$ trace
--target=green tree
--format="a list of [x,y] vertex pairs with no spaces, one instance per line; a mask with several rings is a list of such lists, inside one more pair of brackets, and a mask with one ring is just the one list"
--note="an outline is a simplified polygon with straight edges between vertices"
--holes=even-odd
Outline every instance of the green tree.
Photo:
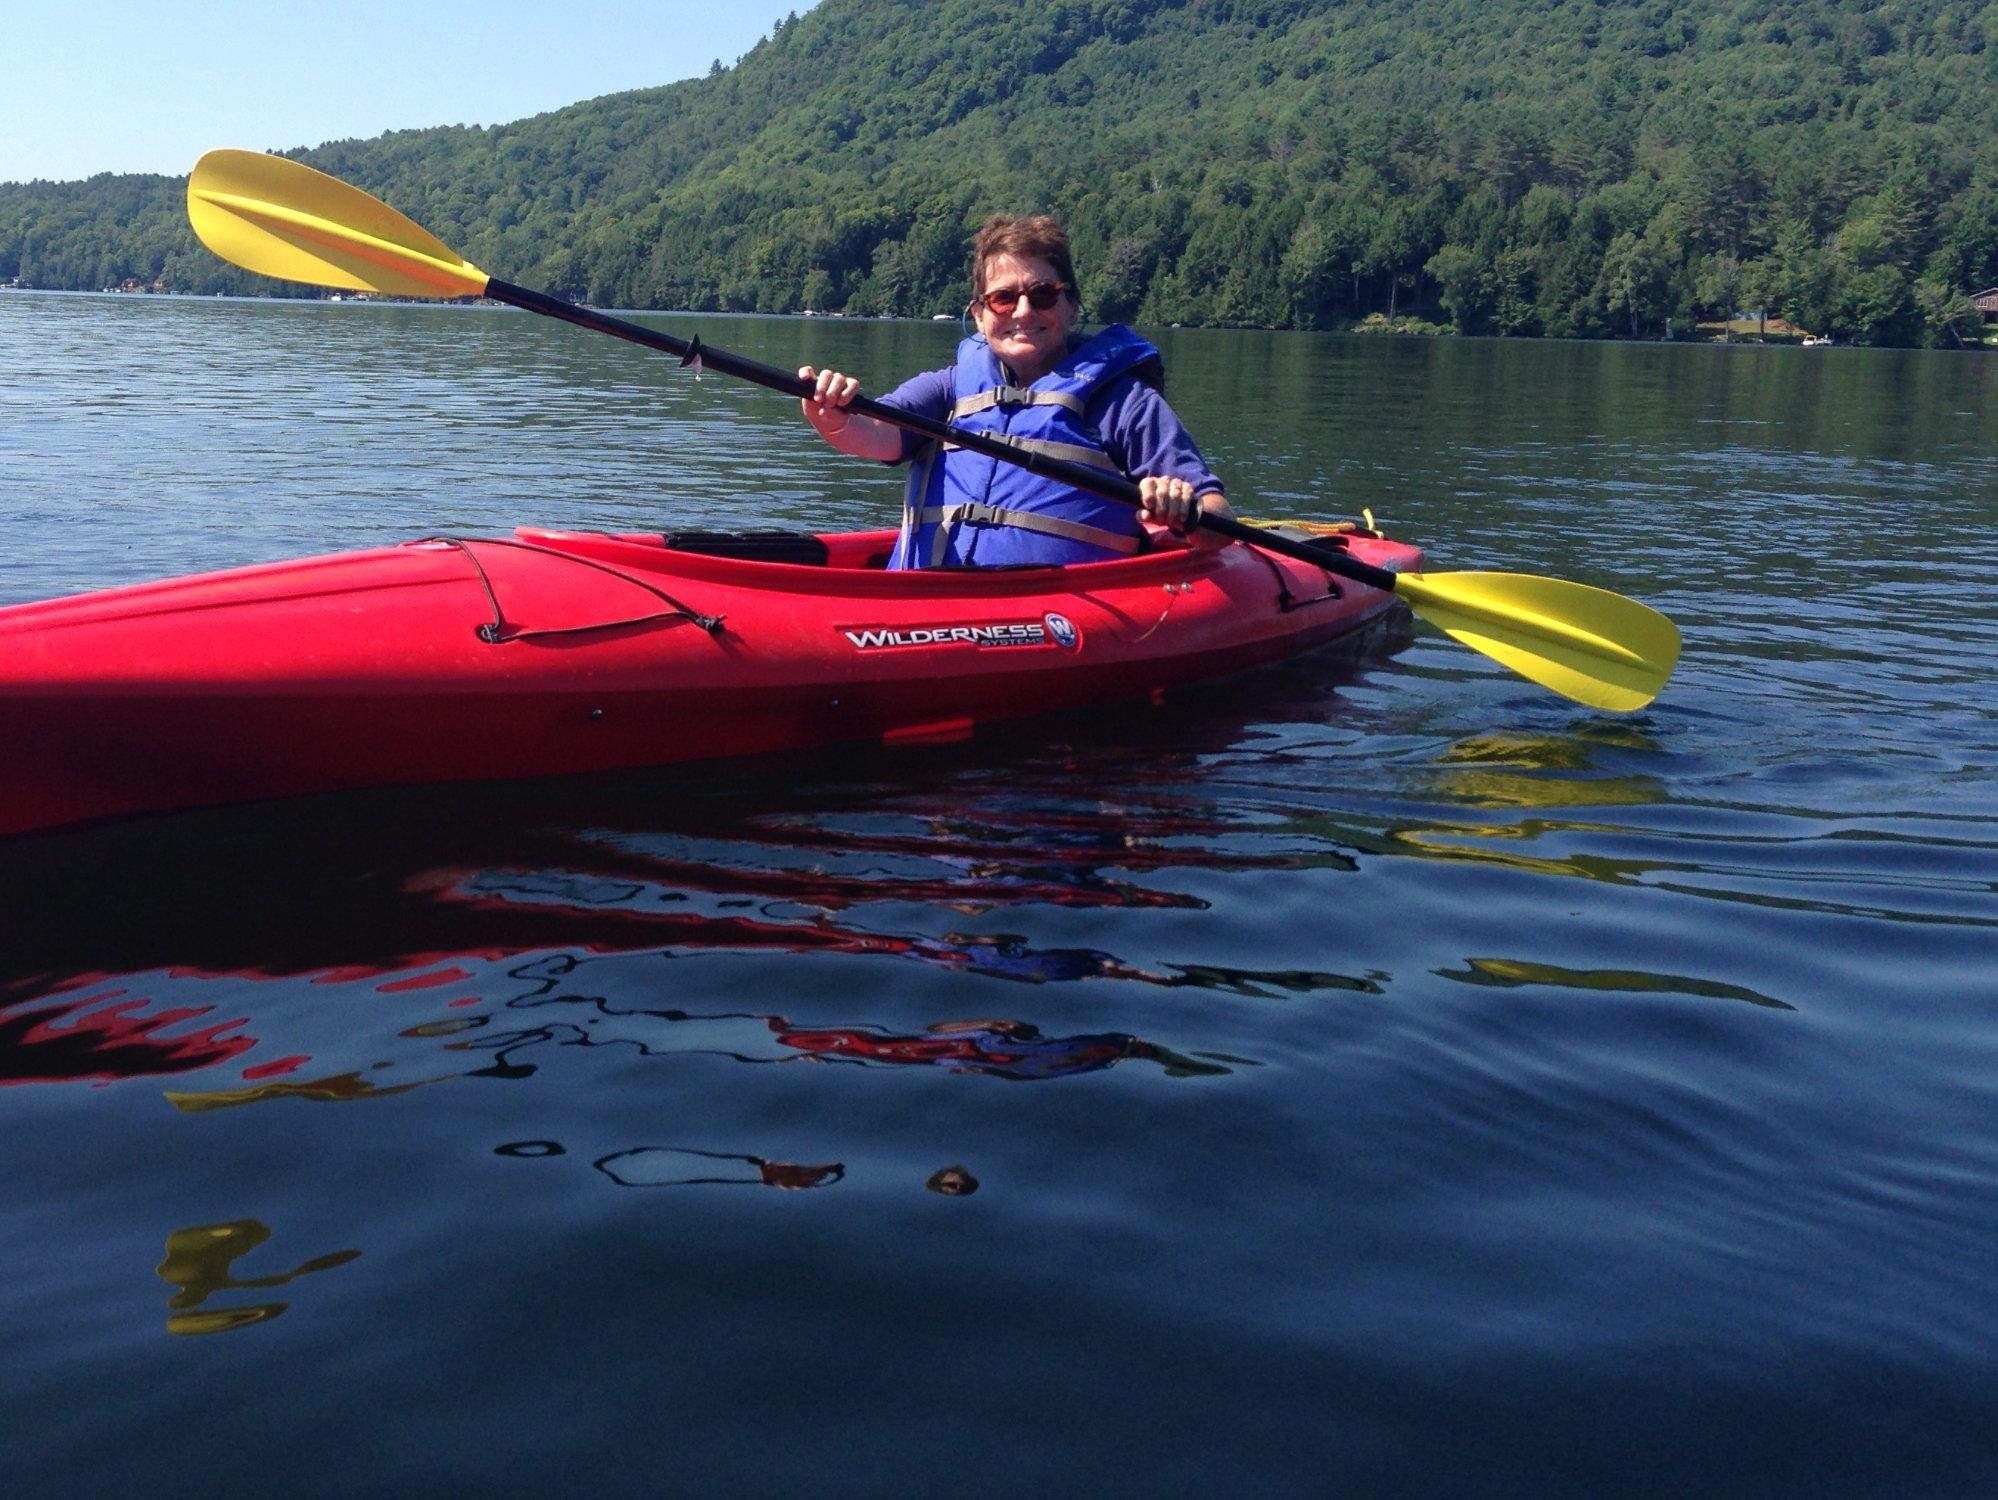
[[1717,313],[1722,322],[1725,339],[1731,340],[1731,320],[1739,305],[1743,283],[1742,264],[1736,256],[1726,252],[1717,252],[1705,256],[1700,263],[1696,280],[1696,296],[1700,308]]
[[1536,274],[1536,256],[1529,250],[1511,249],[1498,256],[1494,273],[1494,297],[1493,320],[1495,330],[1501,337],[1537,332],[1535,308]]
[[1661,329],[1672,311],[1669,268],[1652,242],[1629,232],[1618,235],[1606,249],[1595,290],[1607,318],[1619,326],[1627,326],[1629,338],[1639,338],[1646,330]]
[[1307,218],[1298,226],[1278,268],[1278,289],[1284,301],[1286,320],[1290,326],[1307,329],[1320,329],[1336,326],[1338,305],[1351,267],[1331,233],[1319,221]]
[[1489,322],[1495,298],[1494,271],[1485,259],[1462,245],[1446,244],[1425,265],[1426,274],[1438,285],[1438,301],[1451,318],[1453,329],[1459,333],[1479,332]]
[[798,297],[799,311],[807,309],[822,311],[828,309],[834,301],[834,289],[832,279],[823,267],[814,266],[806,274],[800,286]]
[[1768,313],[1777,288],[1781,264],[1771,257],[1765,256],[1743,263],[1739,269],[1739,297],[1756,311],[1758,322],[1757,339],[1766,338]]
[[1890,263],[1852,271],[1843,278],[1831,327],[1851,342],[1863,345],[1905,345],[1916,341],[1922,329],[1922,317],[1907,276]]
[[1934,348],[1967,347],[1967,340],[1981,338],[1981,315],[1971,297],[1946,279],[1933,275],[1924,275],[1914,286],[1915,303],[1923,319],[1925,343]]

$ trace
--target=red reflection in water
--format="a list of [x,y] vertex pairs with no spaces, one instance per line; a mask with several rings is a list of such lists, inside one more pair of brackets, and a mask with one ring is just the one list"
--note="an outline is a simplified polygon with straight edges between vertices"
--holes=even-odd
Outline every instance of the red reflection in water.
[[[871,932],[833,914],[844,898],[875,884],[861,879],[838,891],[814,890],[819,902],[795,919],[684,909],[687,865],[669,863],[674,880],[638,879],[657,872],[657,861],[611,856],[582,868],[433,868],[401,878],[391,913],[442,946],[427,951],[390,942],[382,958],[306,968],[277,959],[236,967],[176,964],[152,982],[194,986],[206,981],[286,981],[330,988],[361,985],[390,1000],[435,1004],[434,991],[451,991],[446,1009],[461,1010],[487,1003],[477,965],[511,964],[525,956],[738,951],[884,956],[1031,984],[1097,978],[1173,985],[1181,978],[1139,970],[1099,950],[1034,948],[1020,939],[991,935],[930,937]],[[15,1082],[126,1078],[193,1071],[235,1061],[257,1045],[241,1018],[174,1037],[162,1032],[210,1013],[211,1005],[147,1010],[154,1002],[113,989],[50,1005],[50,997],[128,977],[93,971],[56,980],[48,991],[8,1004],[0,993],[0,1080]],[[869,1025],[802,1027],[780,1017],[755,1017],[800,1058],[899,1065],[924,1064],[1012,1079],[1051,1078],[1093,1071],[1131,1057],[1157,1061],[1179,1077],[1220,1071],[1121,1032],[1045,1038],[1030,1024],[1014,1021],[946,1022],[917,1034],[896,1034]],[[212,1090],[202,1097],[215,1106],[282,1097],[341,1099],[376,1096],[382,1088],[336,1087],[356,1066],[354,1051],[336,1047],[333,1078],[277,1082],[315,1062],[315,1052],[297,1049],[244,1068],[240,1077],[257,1088]],[[543,1028],[455,1044],[455,1050],[514,1050],[540,1042],[576,1040]],[[448,1035],[487,1018],[408,1029],[392,1015],[403,1038]],[[739,870],[721,888],[734,891],[758,883]],[[763,890],[740,905],[776,905]],[[777,883],[796,894],[804,891],[801,877]],[[702,1019],[660,1010],[656,1020]],[[504,1061],[519,1077],[533,1067]]]
[[[941,1022],[913,1034],[866,1023],[810,1028],[773,1015],[691,1013],[674,1009],[610,1009],[596,1001],[594,1018],[622,1023],[607,1033],[562,1021],[451,1042],[446,1050],[493,1055],[491,1066],[478,1070],[482,1076],[515,1079],[531,1077],[537,1066],[520,1058],[541,1047],[628,1047],[646,1056],[719,1055],[745,1063],[823,1062],[894,1067],[916,1066],[1023,1081],[1071,1077],[1105,1069],[1127,1059],[1154,1062],[1173,1078],[1216,1076],[1232,1071],[1216,1062],[1201,1061],[1124,1032],[1046,1036],[1030,1022],[991,1018]],[[721,1048],[696,1036],[687,1046],[664,1046],[649,1032],[653,1023],[692,1026],[732,1022],[759,1023],[788,1053],[763,1057]],[[446,1035],[461,1029],[440,1024],[405,1034]],[[553,1003],[586,1004],[582,997],[557,996]]]
[[941,1066],[953,1072],[976,1073],[1022,1081],[1076,1075],[1107,1068],[1129,1057],[1166,1062],[1174,1072],[1215,1074],[1228,1070],[1181,1057],[1126,1033],[1109,1033],[1044,1038],[1034,1026],[1016,1021],[993,1020],[939,1023],[920,1035],[900,1035],[860,1027],[797,1029],[775,1016],[768,1023],[781,1043],[813,1056],[851,1058],[886,1064]]
[[247,1080],[257,1081],[292,1073],[311,1059],[306,1055],[294,1055],[243,1069],[242,1077]]
[[[334,1087],[339,1078],[383,1064],[374,1013],[253,1009],[259,1042],[244,1018],[221,1022],[203,987],[245,981],[367,988],[382,1000],[470,1015],[490,1003],[491,968],[537,955],[728,952],[879,956],[1025,983],[1096,979],[1181,984],[1090,948],[1036,948],[1020,937],[869,930],[854,909],[904,906],[971,914],[1016,905],[1199,909],[1200,897],[1137,877],[1189,863],[1206,869],[1284,864],[1289,858],[1220,847],[1239,827],[1196,812],[1157,788],[1084,807],[1027,793],[1015,778],[990,797],[863,797],[787,786],[781,813],[766,798],[674,805],[665,827],[632,822],[624,799],[556,788],[460,797],[456,816],[448,792],[381,802],[390,815],[356,819],[337,802],[109,827],[0,850],[0,900],[15,919],[13,951],[0,966],[0,1083],[136,1078],[237,1065],[244,1085],[215,1091],[218,1098],[365,1097],[382,1091]],[[801,1027],[772,1018],[796,1056],[848,1062],[921,1062],[1008,1077],[1057,1076],[1152,1054],[1134,1037],[1041,1038],[1023,1023],[898,1037],[869,1026]],[[381,1017],[402,1034],[412,1018],[400,1008]],[[226,1005],[250,1005],[239,987]]]
[[442,971],[415,975],[402,980],[385,983],[377,986],[379,992],[387,994],[401,993],[429,989],[472,979],[471,972],[455,966]]
[[151,1002],[143,998],[123,998],[125,991],[112,990],[35,1008],[20,1007],[0,1012],[0,1085],[115,1079],[189,1072],[228,1062],[257,1046],[256,1037],[227,1034],[248,1023],[244,1017],[212,1023],[190,1032],[168,1036],[170,1029],[212,1014],[212,1006],[175,1007],[148,1012]]

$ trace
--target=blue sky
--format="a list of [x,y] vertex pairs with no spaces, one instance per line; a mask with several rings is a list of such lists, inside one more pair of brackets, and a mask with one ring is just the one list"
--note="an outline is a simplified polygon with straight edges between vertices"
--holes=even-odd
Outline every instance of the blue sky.
[[0,181],[82,178],[101,171],[183,173],[210,147],[285,148],[436,124],[489,124],[518,119],[599,95],[705,74],[714,58],[729,66],[787,13],[811,9],[812,0],[630,0],[622,5],[588,0],[421,0],[251,3],[205,0],[186,6],[109,5],[96,0],[15,0],[0,23]]

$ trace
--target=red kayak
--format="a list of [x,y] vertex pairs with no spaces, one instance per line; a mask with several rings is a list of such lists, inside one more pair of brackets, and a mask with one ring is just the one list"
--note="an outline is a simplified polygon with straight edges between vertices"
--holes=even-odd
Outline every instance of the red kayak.
[[[1133,697],[1267,663],[1344,635],[1393,606],[1392,595],[1241,544],[1196,551],[1162,535],[1156,549],[1133,558],[1061,568],[888,573],[881,568],[895,534],[610,535],[521,529],[510,539],[439,539],[172,580],[0,609],[0,835],[100,818],[375,785],[508,779],[647,766],[859,741],[935,743],[967,736],[979,724]],[[1382,569],[1419,571],[1420,551],[1369,533],[1313,539]]]

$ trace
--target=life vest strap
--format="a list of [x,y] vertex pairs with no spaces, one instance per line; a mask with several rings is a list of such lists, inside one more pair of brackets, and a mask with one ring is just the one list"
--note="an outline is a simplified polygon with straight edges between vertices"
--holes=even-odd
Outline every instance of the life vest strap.
[[1008,526],[1100,547],[1122,554],[1135,554],[1144,548],[1148,538],[1125,535],[1077,522],[1038,513],[1010,509],[980,502],[964,502],[942,507],[926,507],[920,514],[919,525],[939,524],[930,566],[936,566],[953,531],[962,524]]
[[[1009,434],[992,433],[984,435],[991,440],[1022,450],[1101,470],[1121,477],[1122,471],[1102,450],[1081,445],[1048,440],[1026,438]],[[960,445],[946,442],[945,449],[956,450]]]
[[966,416],[987,410],[995,406],[1029,406],[1046,405],[1061,406],[1080,416],[1086,412],[1085,403],[1081,398],[1068,392],[1032,390],[1011,385],[1004,385],[963,398],[955,402],[947,419],[954,422]]

